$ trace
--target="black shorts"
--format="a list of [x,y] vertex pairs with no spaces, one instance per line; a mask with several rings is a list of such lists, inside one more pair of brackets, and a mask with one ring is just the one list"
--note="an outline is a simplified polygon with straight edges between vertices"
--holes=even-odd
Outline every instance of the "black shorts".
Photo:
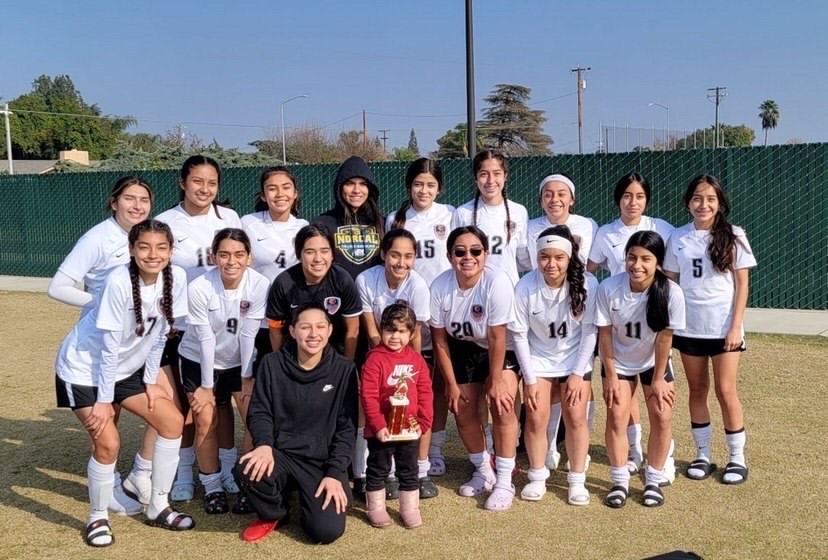
[[[63,380],[55,374],[55,382],[57,402],[58,407],[76,410],[93,406],[97,401],[98,387],[72,384]],[[144,368],[142,367],[127,378],[115,383],[113,404],[119,404],[128,398],[145,392],[145,385],[143,381]]]
[[[481,383],[485,382],[489,375],[488,350],[480,347],[474,342],[459,340],[449,336],[447,339],[451,361],[454,372],[455,379],[458,384]],[[504,360],[503,368],[519,373],[519,367],[514,352],[507,350]]]
[[[230,404],[232,393],[241,391],[241,366],[222,370],[214,369],[214,395],[217,406]],[[198,363],[180,356],[180,369],[181,381],[185,392],[192,393],[201,386],[201,365]]]
[[252,368],[252,375],[255,379],[259,365],[264,357],[273,351],[270,338],[270,330],[267,328],[260,328],[255,337],[255,344],[256,356]]
[[[618,374],[618,378],[625,381],[634,382],[638,378],[643,386],[650,386],[652,383],[654,372],[654,367],[633,375],[626,375]],[[672,366],[672,361],[668,360],[665,377],[666,382],[673,382],[675,378]],[[602,364],[601,377],[606,379],[606,374]]]
[[724,349],[725,338],[713,339],[707,339],[679,336],[674,334],[672,340],[672,346],[683,354],[699,357],[710,357],[729,352],[743,352],[747,349],[744,338],[739,348],[728,351]]
[[182,331],[175,331],[175,334],[167,339],[160,364],[161,367],[170,366],[174,368],[177,367],[178,361],[178,349],[181,339]]
[[[565,385],[570,377],[573,375],[567,375],[565,376],[554,378],[550,378],[553,380],[557,380],[560,385]],[[586,373],[583,377],[583,381],[591,382],[592,378],[592,371]]]
[[434,365],[434,352],[432,348],[427,350],[422,350],[420,354],[429,367],[433,369]]

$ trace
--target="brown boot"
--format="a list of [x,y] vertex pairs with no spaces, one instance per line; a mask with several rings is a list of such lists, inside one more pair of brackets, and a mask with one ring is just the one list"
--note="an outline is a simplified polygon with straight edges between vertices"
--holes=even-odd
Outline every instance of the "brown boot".
[[420,527],[423,523],[419,507],[419,490],[401,491],[399,499],[400,507],[400,515],[405,528],[410,529]]
[[382,528],[390,526],[392,522],[385,505],[386,499],[386,493],[384,489],[366,492],[366,510],[369,523],[376,528]]

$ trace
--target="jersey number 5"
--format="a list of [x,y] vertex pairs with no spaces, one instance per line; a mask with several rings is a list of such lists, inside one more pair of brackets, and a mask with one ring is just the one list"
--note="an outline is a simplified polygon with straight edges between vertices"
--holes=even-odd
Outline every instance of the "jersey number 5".
[[702,258],[692,258],[692,274],[694,278],[701,278],[703,274],[702,262]]

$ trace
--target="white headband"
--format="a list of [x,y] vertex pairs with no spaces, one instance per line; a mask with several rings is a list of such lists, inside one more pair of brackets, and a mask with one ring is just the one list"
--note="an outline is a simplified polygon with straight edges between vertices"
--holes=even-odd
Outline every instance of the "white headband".
[[539,193],[542,192],[544,186],[549,182],[555,181],[564,183],[570,190],[573,197],[575,193],[575,186],[573,182],[567,177],[563,175],[559,174],[553,174],[545,177],[541,182],[539,188]]
[[537,251],[548,248],[559,249],[566,253],[568,257],[571,257],[572,251],[572,244],[569,240],[557,235],[547,235],[539,238],[537,241]]

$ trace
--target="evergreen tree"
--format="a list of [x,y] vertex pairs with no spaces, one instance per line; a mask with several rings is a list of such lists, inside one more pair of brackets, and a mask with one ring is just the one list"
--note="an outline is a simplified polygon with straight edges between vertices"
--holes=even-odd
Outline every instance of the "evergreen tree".
[[486,147],[496,149],[513,156],[540,155],[551,155],[549,147],[553,142],[552,138],[543,132],[543,125],[546,120],[543,110],[531,110],[528,106],[531,91],[528,87],[512,84],[497,84],[490,94],[484,99],[490,106],[483,109],[483,118],[478,125],[485,138],[483,142]]
[[420,157],[420,152],[418,146],[417,138],[413,127],[410,132],[409,142],[407,148],[411,154],[415,155],[414,159]]

